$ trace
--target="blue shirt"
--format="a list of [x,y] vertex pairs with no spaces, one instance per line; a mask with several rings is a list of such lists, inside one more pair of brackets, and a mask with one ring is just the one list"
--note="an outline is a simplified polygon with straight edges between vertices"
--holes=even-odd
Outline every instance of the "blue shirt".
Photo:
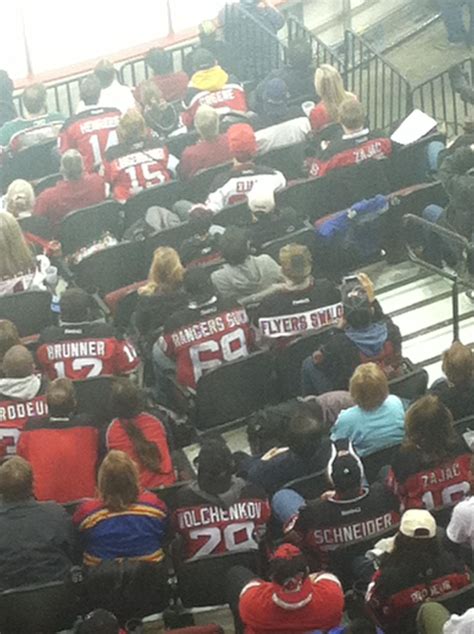
[[332,441],[344,438],[350,439],[359,455],[364,456],[383,448],[401,442],[404,436],[404,409],[402,401],[394,395],[389,395],[380,407],[371,411],[364,411],[358,405],[341,412],[333,428],[331,436]]

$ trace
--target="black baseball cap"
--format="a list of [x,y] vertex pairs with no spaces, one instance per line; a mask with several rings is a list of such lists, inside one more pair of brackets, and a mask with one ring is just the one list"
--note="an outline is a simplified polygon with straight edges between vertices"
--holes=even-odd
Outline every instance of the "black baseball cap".
[[343,492],[360,487],[365,476],[363,466],[361,461],[354,449],[350,440],[346,439],[342,439],[333,443],[331,457],[328,466],[328,475],[336,490]]

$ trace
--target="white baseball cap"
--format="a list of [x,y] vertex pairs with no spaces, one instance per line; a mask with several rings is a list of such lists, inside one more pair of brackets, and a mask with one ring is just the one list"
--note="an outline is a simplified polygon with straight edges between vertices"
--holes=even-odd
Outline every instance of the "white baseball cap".
[[399,530],[401,534],[411,538],[428,539],[436,536],[437,527],[435,519],[427,510],[417,509],[412,509],[405,512],[402,517]]

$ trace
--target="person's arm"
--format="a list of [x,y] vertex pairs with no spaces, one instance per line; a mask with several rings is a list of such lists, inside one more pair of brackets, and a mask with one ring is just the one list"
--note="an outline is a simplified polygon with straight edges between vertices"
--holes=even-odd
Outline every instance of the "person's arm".
[[115,360],[115,374],[120,375],[126,375],[130,374],[136,370],[140,364],[140,358],[133,344],[128,340],[117,339],[116,355]]
[[466,172],[474,167],[474,144],[458,148],[452,155],[447,157],[441,164],[438,172],[438,176],[443,186],[449,195],[452,196],[458,187],[462,186],[466,178]]

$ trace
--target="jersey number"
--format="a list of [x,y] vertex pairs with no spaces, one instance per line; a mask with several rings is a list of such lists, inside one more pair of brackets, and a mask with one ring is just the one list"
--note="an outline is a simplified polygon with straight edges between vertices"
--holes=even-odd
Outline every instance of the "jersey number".
[[[152,161],[149,161],[136,166],[129,167],[125,170],[130,179],[130,189],[132,193],[136,194],[151,186],[163,184],[166,180],[165,174],[163,172],[162,168],[159,164],[155,170],[150,169],[156,164]],[[140,180],[138,170],[140,170],[142,177],[142,182],[145,181],[145,186],[140,185]]]
[[[93,153],[94,161],[94,165],[99,165],[103,162],[102,152],[100,144],[99,135],[97,134],[92,134],[88,139]],[[107,141],[106,145],[104,149],[104,153],[111,147],[118,144],[118,138],[116,130],[111,130],[107,137]]]
[[220,365],[222,362],[220,358],[216,358],[205,360],[202,359],[202,355],[220,354],[223,360],[227,362],[233,361],[247,355],[248,351],[245,333],[243,329],[239,328],[234,331],[223,336],[219,341],[211,340],[191,347],[189,352],[193,368],[195,382],[197,383],[202,374]]
[[425,507],[428,511],[454,506],[459,501],[465,498],[469,494],[470,486],[468,482],[464,481],[464,482],[459,483],[448,486],[441,491],[437,491],[433,492],[429,491],[423,495],[422,500]]
[[[227,525],[223,530],[217,527],[202,528],[190,531],[189,535],[192,540],[197,540],[203,538],[208,538],[207,542],[195,553],[192,559],[198,559],[213,554],[222,542],[224,543],[225,551],[228,552],[240,550],[245,551],[257,549],[257,544],[254,537],[255,527],[253,521]],[[237,537],[239,533],[244,533],[243,540],[237,541]]]
[[[103,368],[103,363],[101,359],[93,358],[77,358],[72,361],[71,368],[73,373],[80,373],[83,369],[88,369],[87,375],[81,378],[93,378],[101,375]],[[69,378],[67,375],[64,361],[59,361],[54,364],[55,371],[58,378]]]

